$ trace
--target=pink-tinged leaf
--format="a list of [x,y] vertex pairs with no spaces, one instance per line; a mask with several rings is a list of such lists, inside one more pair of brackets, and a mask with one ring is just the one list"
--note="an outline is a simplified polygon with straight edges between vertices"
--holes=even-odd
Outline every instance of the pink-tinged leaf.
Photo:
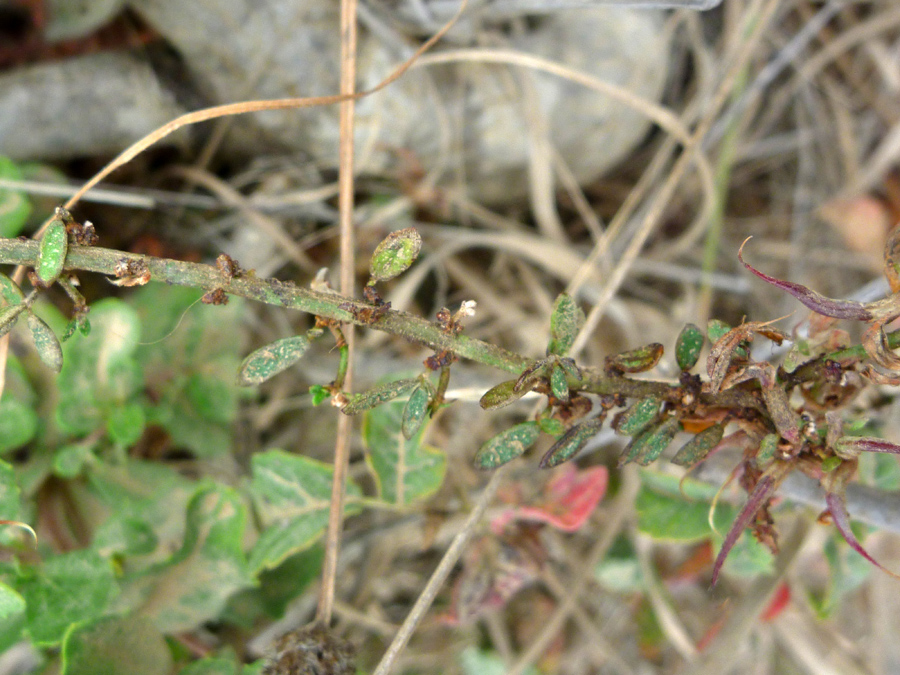
[[770,622],[777,618],[790,603],[791,597],[790,587],[784,582],[778,586],[767,607],[760,616],[760,621],[765,622]]
[[769,499],[778,484],[773,475],[764,475],[757,483],[744,506],[739,513],[727,534],[714,563],[711,585],[715,586],[722,566],[728,554],[736,543],[744,530],[750,523],[756,514]]
[[881,453],[900,454],[900,445],[888,441],[883,439],[870,437],[858,437],[846,436],[838,439],[834,446],[839,455],[847,454],[855,456],[862,452],[874,452]]
[[825,498],[827,509],[831,516],[833,523],[850,547],[871,563],[891,576],[896,578],[900,577],[880,564],[863,548],[851,529],[850,518],[846,506],[846,500],[844,492],[844,486],[840,483],[835,491],[828,491]]
[[862,321],[871,321],[875,315],[862,303],[854,301],[832,299],[818,293],[800,284],[778,279],[765,274],[744,261],[742,255],[743,248],[749,238],[741,246],[738,255],[739,260],[750,272],[772,285],[790,294],[812,311],[829,317]]
[[608,470],[602,466],[579,470],[573,465],[565,465],[548,481],[543,498],[539,503],[507,510],[496,517],[491,524],[492,530],[496,533],[502,532],[509,523],[516,521],[543,522],[565,532],[574,532],[581,528],[596,508],[606,491],[608,482]]

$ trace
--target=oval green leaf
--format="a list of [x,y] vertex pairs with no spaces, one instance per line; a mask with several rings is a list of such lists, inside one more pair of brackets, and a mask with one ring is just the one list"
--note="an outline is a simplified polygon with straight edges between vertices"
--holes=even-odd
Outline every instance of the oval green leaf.
[[430,393],[426,387],[420,384],[413,391],[410,396],[403,411],[401,423],[401,430],[404,437],[408,440],[412,439],[421,427],[427,416],[430,399]]
[[645,372],[656,366],[663,354],[664,348],[660,343],[652,343],[637,349],[606,357],[606,368],[617,373],[638,373]]
[[35,347],[42,361],[55,372],[60,372],[63,364],[63,355],[60,343],[50,327],[41,319],[34,314],[29,312],[27,319],[28,324]]
[[588,441],[600,432],[604,419],[600,417],[596,417],[569,429],[545,454],[540,463],[540,468],[552,468],[574,457],[584,446]]
[[238,375],[238,384],[244,386],[251,386],[258,385],[290,367],[302,358],[309,345],[309,340],[304,336],[294,336],[275,341],[255,351],[245,358],[240,367]]
[[48,227],[40,241],[39,254],[36,269],[37,276],[45,285],[49,285],[58,278],[63,269],[68,247],[68,237],[65,226],[61,220],[54,219]]
[[558,364],[552,368],[550,378],[551,392],[554,397],[564,403],[569,401],[569,391],[566,371]]
[[392,233],[381,242],[376,248],[370,263],[370,285],[394,278],[409,268],[418,256],[422,243],[421,235],[413,228],[406,228]]
[[645,429],[655,420],[659,413],[662,402],[659,398],[652,396],[640,400],[635,403],[629,408],[618,416],[615,426],[615,432],[620,435],[631,436],[636,435]]
[[530,421],[516,425],[493,437],[482,446],[476,454],[474,461],[475,467],[479,469],[494,469],[520,456],[532,445],[536,442],[541,432],[537,422]]
[[676,356],[676,360],[681,371],[687,371],[694,367],[698,360],[704,344],[705,338],[700,328],[690,322],[684,326],[677,339],[675,348]]
[[585,314],[570,295],[563,293],[555,301],[550,320],[550,326],[551,338],[547,350],[548,355],[552,354],[563,356],[568,352],[585,321]]
[[700,432],[679,449],[673,458],[672,463],[677,465],[689,467],[693,466],[704,459],[715,446],[721,441],[724,434],[725,424],[717,423]]
[[676,416],[671,416],[635,437],[624,450],[619,460],[620,466],[632,461],[636,462],[642,466],[646,466],[658,458],[668,446],[681,428],[680,420]]
[[0,273],[0,297],[2,297],[6,305],[13,306],[24,302],[24,295],[20,287],[7,276],[4,274]]
[[341,410],[344,414],[354,415],[397,398],[409,392],[418,384],[420,380],[411,378],[393,381],[352,396],[349,401]]
[[507,406],[521,398],[530,391],[528,388],[522,388],[517,391],[516,386],[519,380],[509,380],[499,384],[487,391],[480,399],[480,405],[483,410],[495,410]]

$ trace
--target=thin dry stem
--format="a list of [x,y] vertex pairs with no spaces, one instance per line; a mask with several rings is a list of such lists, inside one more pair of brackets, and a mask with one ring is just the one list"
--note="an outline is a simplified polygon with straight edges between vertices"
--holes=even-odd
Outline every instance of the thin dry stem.
[[494,473],[475,505],[461,530],[454,538],[434,572],[372,675],[387,675],[431,605],[438,592],[456,564],[475,531],[475,527],[479,522],[493,498],[508,467],[504,465]]
[[[354,296],[355,250],[355,239],[353,227],[354,199],[354,101],[352,97],[355,91],[357,35],[357,0],[341,0],[341,94],[350,97],[340,103],[339,187],[340,277],[341,292],[346,296]],[[325,543],[320,600],[316,618],[325,625],[330,624],[333,607],[338,558],[343,519],[343,510],[350,451],[350,439],[353,417],[339,416],[334,456],[334,469],[328,526]],[[344,331],[349,357],[343,388],[352,392],[355,331],[353,325],[348,325]]]

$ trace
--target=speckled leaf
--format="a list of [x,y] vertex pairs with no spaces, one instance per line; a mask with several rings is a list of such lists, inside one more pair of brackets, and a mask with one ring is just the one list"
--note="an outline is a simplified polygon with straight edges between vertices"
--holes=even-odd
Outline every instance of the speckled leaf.
[[79,550],[47,558],[41,567],[34,570],[34,576],[21,580],[17,588],[26,601],[27,629],[36,646],[53,646],[60,643],[65,632],[73,623],[92,620],[104,614],[119,590],[110,561],[91,550]]
[[724,433],[725,425],[717,423],[698,433],[690,440],[681,447],[671,461],[674,464],[689,467],[693,466],[706,458],[710,451],[722,440]]
[[509,380],[499,384],[487,391],[480,399],[480,405],[482,409],[490,411],[502,408],[520,399],[527,394],[530,390],[526,388],[522,388],[517,391],[516,386],[518,380]]
[[258,385],[289,368],[302,358],[309,346],[309,341],[306,336],[294,336],[278,340],[255,351],[245,358],[240,367],[238,377],[238,384],[245,386],[251,386]]
[[386,281],[399,275],[409,268],[418,256],[422,243],[421,235],[413,228],[407,228],[393,232],[387,236],[376,248],[370,263],[370,283]]
[[707,335],[711,343],[715,344],[718,340],[728,333],[731,329],[730,325],[725,322],[718,319],[712,319],[708,321],[707,328]]
[[49,368],[55,372],[60,372],[63,362],[63,355],[60,343],[50,327],[41,319],[32,313],[28,313],[27,321],[35,347],[41,359]]
[[[269,450],[254,454],[251,460],[252,479],[249,490],[254,499],[259,517],[264,529],[250,554],[250,568],[255,575],[262,570],[276,567],[291,555],[307,549],[319,539],[326,529],[332,488],[333,466],[303,456],[290,454],[280,450]],[[347,485],[348,498],[361,496],[361,489],[350,480]],[[358,506],[348,502],[345,515],[359,512]]]
[[402,417],[401,428],[404,438],[408,440],[412,439],[420,429],[428,414],[428,410],[430,402],[430,393],[427,387],[420,384],[412,392],[404,408]]
[[566,431],[565,424],[558,419],[548,417],[544,417],[537,420],[537,422],[542,432],[557,437],[561,436]]
[[584,323],[586,317],[581,309],[570,295],[563,293],[555,301],[552,312],[550,322],[551,339],[547,349],[548,355],[552,354],[563,356],[567,354]]
[[351,415],[357,414],[393,400],[411,391],[420,382],[414,378],[391,381],[356,395],[351,396],[349,401],[341,410],[344,414]]
[[668,446],[681,428],[680,420],[676,416],[672,416],[644,431],[634,438],[625,449],[619,459],[619,466],[634,460],[644,467],[658,458]]
[[402,432],[402,419],[406,404],[400,400],[366,412],[363,419],[362,432],[364,442],[367,449],[366,462],[376,481],[378,498],[395,506],[404,506],[431,496],[442,484],[446,468],[446,456],[442,451],[423,444],[422,440],[426,427],[422,427],[408,440]]
[[38,261],[35,270],[39,279],[47,286],[57,279],[63,269],[68,247],[68,237],[65,226],[61,220],[54,219],[48,227],[40,241]]
[[193,630],[204,623],[218,619],[232,593],[254,584],[243,550],[247,512],[244,502],[236,490],[219,484],[201,485],[188,504],[183,545],[169,559],[148,569],[128,585],[129,599],[142,598],[137,607],[141,614],[151,619],[160,631],[171,633]]
[[479,469],[494,469],[520,456],[532,445],[536,442],[541,432],[539,425],[533,421],[528,421],[514,426],[489,439],[479,450],[474,459],[474,466]]
[[703,347],[705,339],[703,333],[696,325],[689,323],[684,326],[677,339],[675,348],[676,358],[679,368],[683,371],[688,371],[696,365]]
[[22,596],[4,583],[0,582],[0,654],[20,640],[25,622],[26,603]]
[[636,349],[607,357],[605,363],[608,370],[620,373],[638,373],[645,372],[656,366],[664,352],[663,346],[657,342]]
[[92,622],[76,624],[66,635],[62,650],[62,675],[156,675],[169,672],[172,666],[171,653],[161,632],[145,617],[137,615],[123,617],[119,616],[102,618]]
[[574,457],[584,446],[588,441],[600,432],[604,420],[601,416],[586,421],[571,428],[549,449],[540,462],[540,468],[552,468]]
[[657,418],[662,403],[661,399],[651,396],[639,400],[617,417],[615,427],[615,432],[620,435],[631,436],[638,434],[649,426]]
[[20,287],[7,276],[4,274],[0,273],[0,297],[8,307],[19,304],[24,301],[24,295]]
[[569,391],[566,372],[560,365],[556,365],[552,368],[550,378],[551,392],[554,397],[560,401],[567,402],[569,398]]

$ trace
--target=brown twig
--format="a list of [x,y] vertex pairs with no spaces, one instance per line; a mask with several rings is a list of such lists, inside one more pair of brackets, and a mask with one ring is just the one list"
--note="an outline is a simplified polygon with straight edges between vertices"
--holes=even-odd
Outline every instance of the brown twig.
[[[354,99],[356,70],[357,6],[356,0],[341,0],[341,95],[348,97],[340,103],[339,185],[340,275],[341,292],[346,296],[354,296],[355,244],[353,224],[354,202]],[[327,626],[331,621],[343,518],[343,511],[353,418],[342,414],[338,420],[334,457],[334,470],[319,603],[316,620]],[[349,392],[352,388],[355,329],[351,323],[344,331],[348,352],[348,363],[343,386]]]

